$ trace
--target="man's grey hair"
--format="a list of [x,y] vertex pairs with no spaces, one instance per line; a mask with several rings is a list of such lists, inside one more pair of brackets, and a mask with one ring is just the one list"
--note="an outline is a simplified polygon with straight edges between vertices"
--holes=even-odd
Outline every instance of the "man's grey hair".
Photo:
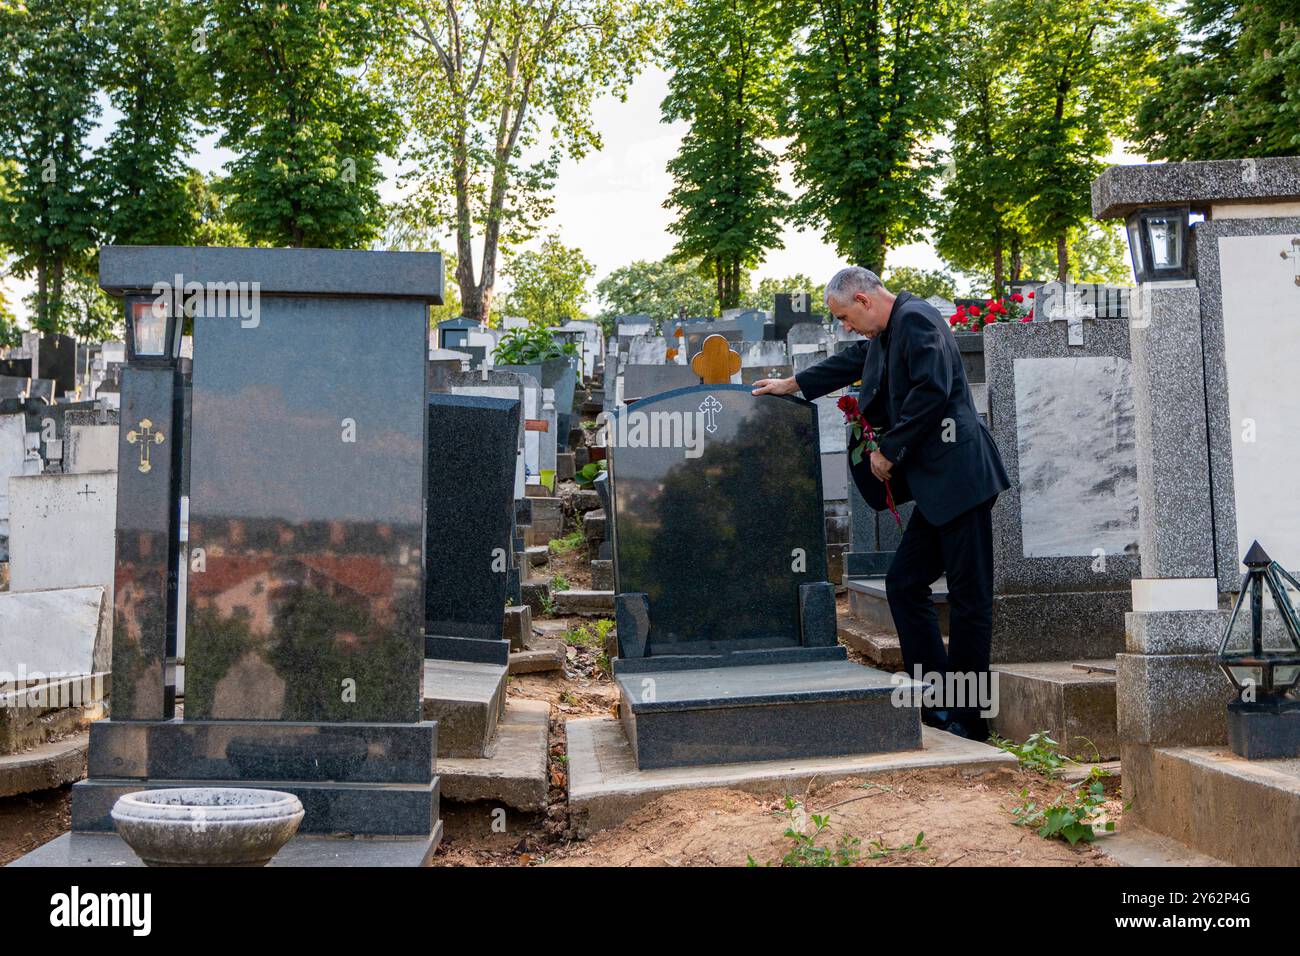
[[827,284],[825,295],[828,301],[833,296],[837,301],[844,303],[852,301],[858,293],[868,294],[884,288],[880,279],[873,271],[857,266],[849,266],[837,272]]

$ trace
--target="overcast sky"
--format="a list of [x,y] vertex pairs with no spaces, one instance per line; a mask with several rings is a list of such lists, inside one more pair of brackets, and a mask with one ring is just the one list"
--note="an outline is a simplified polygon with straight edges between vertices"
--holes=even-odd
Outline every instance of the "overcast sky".
[[[665,164],[675,155],[687,123],[661,124],[660,104],[667,92],[667,72],[652,66],[636,78],[624,103],[611,96],[602,97],[594,106],[594,125],[603,137],[603,149],[577,162],[566,160],[560,166],[554,199],[554,216],[543,232],[555,232],[566,245],[578,247],[595,266],[597,281],[614,269],[638,259],[659,260],[672,249],[673,238],[666,228],[673,217],[662,205],[672,186]],[[765,277],[779,278],[802,272],[822,282],[844,263],[816,230],[800,231],[790,228],[785,232],[783,248],[772,250],[753,274],[754,283]],[[941,268],[941,262],[929,244],[921,242],[889,250],[886,267]],[[200,141],[190,162],[205,173],[219,171],[232,154],[216,148],[213,136]],[[30,291],[32,283],[9,282],[6,289],[10,303],[23,315],[22,297]],[[387,201],[398,193],[391,175],[380,191]],[[1110,158],[1110,162],[1141,162],[1120,149]],[[104,136],[102,125],[91,145],[99,145]],[[593,281],[589,309],[596,310]],[[105,109],[104,124],[114,121],[111,112]],[[509,280],[505,275],[499,291],[508,290]],[[795,192],[786,172],[786,192]],[[397,164],[390,162],[385,167],[395,173]]]

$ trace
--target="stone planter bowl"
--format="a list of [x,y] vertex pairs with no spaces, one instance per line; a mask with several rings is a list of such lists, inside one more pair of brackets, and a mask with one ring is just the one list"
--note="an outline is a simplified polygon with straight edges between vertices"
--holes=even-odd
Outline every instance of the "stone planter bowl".
[[254,789],[207,787],[152,790],[127,794],[118,799],[110,813],[119,834],[147,866],[265,866],[298,830],[305,814],[297,796],[279,791]]

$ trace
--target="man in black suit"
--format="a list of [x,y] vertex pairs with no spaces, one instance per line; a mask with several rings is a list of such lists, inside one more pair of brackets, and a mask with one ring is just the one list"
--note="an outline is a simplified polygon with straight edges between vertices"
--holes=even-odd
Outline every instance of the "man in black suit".
[[[884,481],[888,481],[898,503],[913,499],[916,505],[886,577],[888,598],[908,675],[939,680],[945,688],[950,675],[968,689],[989,688],[993,570],[991,512],[996,496],[1010,485],[994,441],[976,412],[955,338],[936,308],[904,291],[894,295],[867,268],[849,267],[836,274],[827,285],[826,306],[845,328],[866,337],[849,348],[789,378],[756,381],[753,394],[802,394],[809,401],[861,380],[857,398],[859,408],[878,434],[880,448],[852,472],[865,500],[878,510],[885,508]],[[988,736],[985,722],[968,691],[965,699],[922,710],[925,722],[977,740]],[[929,585],[946,572],[950,618],[949,649],[945,651]]]

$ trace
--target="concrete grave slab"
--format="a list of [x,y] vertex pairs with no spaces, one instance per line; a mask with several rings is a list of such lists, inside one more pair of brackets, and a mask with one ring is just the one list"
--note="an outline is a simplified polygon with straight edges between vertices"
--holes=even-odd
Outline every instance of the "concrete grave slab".
[[544,701],[514,699],[507,702],[494,736],[482,757],[441,757],[437,765],[444,799],[466,802],[493,801],[519,810],[530,811],[544,810],[546,806],[549,777],[547,771],[549,716],[549,704]]
[[615,826],[641,807],[668,793],[721,787],[755,793],[791,792],[848,778],[865,777],[902,770],[955,766],[973,773],[1016,765],[1015,757],[996,748],[923,726],[918,749],[890,753],[826,758],[808,758],[696,767],[637,770],[632,747],[615,718],[586,718],[567,721],[570,822],[583,834]]

